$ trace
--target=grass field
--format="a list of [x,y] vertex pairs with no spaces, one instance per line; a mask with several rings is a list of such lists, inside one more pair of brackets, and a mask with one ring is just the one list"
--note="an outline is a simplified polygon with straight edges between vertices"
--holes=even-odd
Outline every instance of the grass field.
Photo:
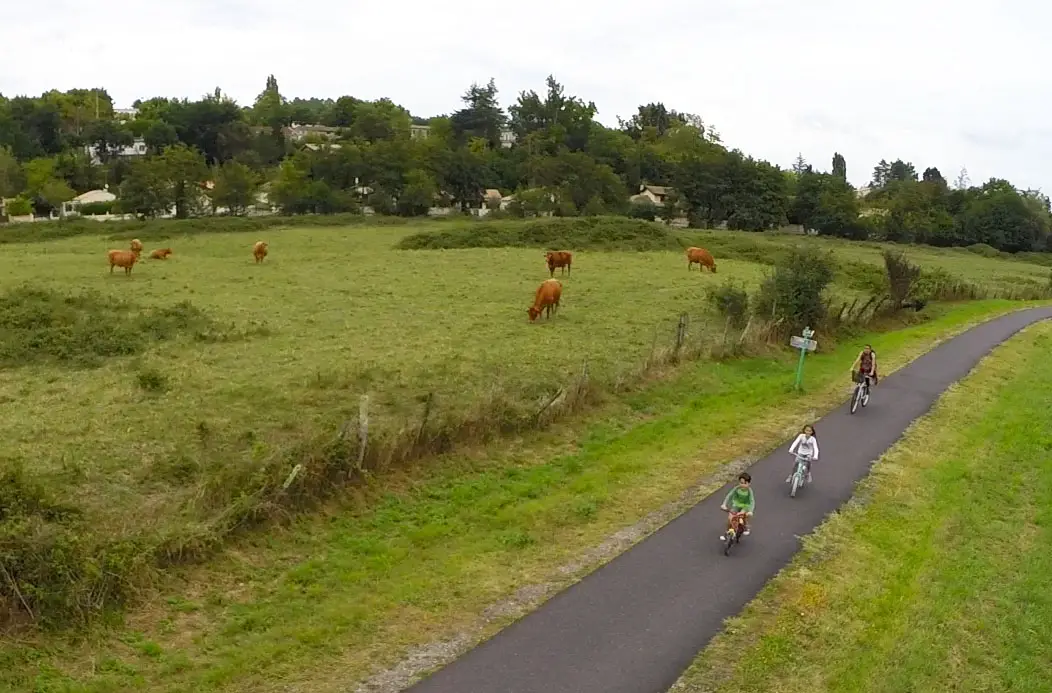
[[[857,345],[848,343],[808,361],[806,399],[791,393],[792,359],[752,359],[687,366],[679,377],[627,397],[622,406],[604,408],[601,421],[558,427],[530,442],[519,440],[505,450],[494,447],[477,456],[454,456],[432,466],[430,474],[389,478],[384,485],[315,516],[303,517],[289,527],[246,538],[208,565],[178,572],[119,628],[82,638],[29,638],[0,650],[0,683],[15,690],[96,693],[112,691],[341,691],[399,659],[410,647],[459,636],[462,647],[492,633],[516,615],[515,610],[489,608],[493,602],[529,585],[548,585],[548,591],[526,589],[539,598],[581,576],[611,554],[588,557],[590,549],[693,488],[699,495],[723,485],[728,462],[761,454],[805,420],[846,396],[844,365]],[[886,370],[896,368],[964,326],[1020,304],[1004,301],[974,303],[954,308],[924,324],[881,335],[859,335],[875,344]],[[719,445],[706,438],[705,431],[720,431]]]
[[679,693],[749,691],[779,693],[810,691],[892,693],[903,691],[1052,691],[1052,480],[1047,453],[1052,436],[1047,417],[1047,392],[1052,383],[1052,366],[1046,357],[1052,345],[1052,324],[1035,325],[997,350],[957,386],[884,457],[861,487],[860,497],[809,537],[800,556],[716,639],[673,689]]
[[[560,313],[551,323],[527,324],[525,310],[546,270],[539,246],[397,251],[394,246],[421,226],[267,229],[272,254],[262,266],[250,259],[255,233],[198,234],[148,242],[147,249],[171,245],[176,255],[166,263],[145,261],[128,277],[107,275],[104,250],[127,244],[85,234],[42,244],[0,244],[0,321],[18,328],[0,336],[0,402],[11,414],[0,419],[0,498],[29,511],[28,523],[5,529],[11,537],[50,540],[36,567],[61,587],[70,555],[92,556],[92,542],[127,539],[89,569],[102,577],[71,596],[59,589],[34,595],[62,614],[88,609],[120,580],[127,566],[104,561],[139,561],[157,545],[174,560],[245,520],[261,470],[286,476],[296,462],[316,459],[318,439],[331,440],[343,421],[357,418],[360,394],[370,393],[370,440],[419,429],[428,393],[434,394],[428,429],[440,432],[473,417],[493,427],[526,420],[558,389],[573,384],[587,361],[590,388],[602,392],[637,374],[656,347],[670,343],[679,314],[688,313],[694,343],[721,334],[724,326],[705,307],[705,290],[730,278],[754,287],[772,257],[800,239],[724,232],[712,237],[720,274],[687,272],[681,250],[577,251]],[[385,477],[367,476],[335,506],[264,535],[243,537],[210,565],[172,569],[151,594],[119,586],[142,603],[123,626],[75,643],[36,638],[1,649],[0,686],[46,690],[263,690],[313,668],[306,690],[332,690],[400,657],[406,648],[473,622],[489,602],[532,580],[550,579],[552,567],[660,506],[736,457],[763,448],[806,411],[833,403],[842,393],[836,383],[855,343],[840,347],[820,336],[827,353],[809,360],[807,405],[789,392],[792,354],[682,366],[671,381],[592,402],[595,417],[566,420],[545,434],[513,435],[476,450],[461,449],[424,467],[385,469]],[[1022,303],[983,301],[926,309],[920,326],[872,337],[886,365],[918,353],[944,334]],[[917,262],[949,256],[961,274],[1031,289],[1044,267],[962,251],[908,250]],[[819,239],[802,240],[830,247],[847,262],[833,293],[842,301],[861,295],[878,270],[879,254]],[[698,431],[715,424],[725,427],[727,443],[697,461]],[[80,513],[73,530],[56,544],[48,522]],[[522,225],[471,226],[521,236]],[[65,292],[94,292],[70,301]]]
[[[103,254],[115,242],[87,236],[50,243],[4,246],[0,262],[0,293],[30,281],[36,288],[99,292],[98,302],[120,299],[134,302],[130,308],[89,306],[81,313],[109,330],[119,315],[144,308],[175,309],[170,338],[129,358],[108,358],[95,370],[60,368],[49,362],[0,372],[0,401],[19,401],[18,411],[0,420],[0,451],[7,458],[29,462],[32,476],[75,493],[96,527],[109,531],[127,527],[130,512],[138,529],[162,532],[169,523],[199,522],[200,513],[186,514],[202,469],[223,460],[283,457],[298,442],[334,432],[344,420],[357,418],[360,394],[369,393],[372,436],[421,425],[427,394],[434,394],[430,420],[437,425],[488,415],[504,428],[527,420],[554,392],[572,382],[586,361],[591,382],[608,384],[635,374],[654,348],[671,342],[679,313],[690,313],[694,335],[720,333],[704,302],[705,289],[729,278],[755,286],[765,269],[761,263],[734,259],[730,243],[784,245],[788,239],[754,234],[720,234],[732,259],[721,258],[719,275],[688,273],[678,252],[578,252],[558,319],[550,324],[527,325],[525,313],[537,284],[547,275],[539,249],[510,248],[421,251],[392,250],[406,228],[345,228],[268,231],[272,252],[265,265],[254,266],[249,252],[253,239],[241,234],[198,235],[164,242],[176,246],[173,260],[138,265],[130,278],[107,274]],[[910,252],[923,265],[949,256],[943,264],[961,276],[1025,285],[1047,269],[1038,266],[983,258],[967,251],[917,250]],[[837,254],[878,267],[878,251],[832,242]],[[862,295],[845,280],[836,289],[838,299]],[[204,314],[180,314],[180,301],[188,301]],[[64,355],[80,345],[62,343],[52,351]],[[25,351],[12,348],[7,360],[16,364]],[[115,432],[123,432],[126,444],[113,445]]]
[[[511,249],[417,252],[391,250],[400,232],[366,228],[341,230],[292,229],[270,234],[271,255],[261,267],[252,264],[250,238],[238,235],[198,236],[178,240],[170,262],[142,262],[129,277],[107,274],[104,250],[114,244],[94,237],[4,248],[0,292],[32,280],[33,286],[57,291],[94,290],[104,299],[128,299],[138,306],[167,308],[186,300],[202,311],[217,339],[204,341],[178,336],[130,359],[113,358],[94,370],[59,368],[48,362],[0,373],[0,398],[20,402],[17,412],[0,420],[0,437],[6,455],[32,462],[31,475],[76,492],[98,527],[108,530],[127,526],[130,511],[140,529],[189,520],[181,510],[197,489],[179,480],[194,477],[206,429],[208,452],[215,460],[286,453],[295,441],[334,431],[345,419],[357,417],[360,393],[371,393],[370,426],[376,432],[420,424],[425,395],[434,393],[434,418],[466,416],[484,406],[511,417],[528,413],[577,375],[586,359],[592,380],[607,383],[640,367],[659,336],[662,347],[671,339],[680,312],[694,313],[696,330],[705,326],[704,290],[718,278],[685,271],[677,257],[667,253],[579,253],[571,277],[566,277],[563,304],[557,321],[529,325],[525,313],[538,283],[548,275],[539,250]],[[725,274],[755,284],[761,276],[761,265],[728,260]],[[141,373],[159,374],[160,384],[144,387]],[[113,445],[115,431],[126,437],[126,444]]]

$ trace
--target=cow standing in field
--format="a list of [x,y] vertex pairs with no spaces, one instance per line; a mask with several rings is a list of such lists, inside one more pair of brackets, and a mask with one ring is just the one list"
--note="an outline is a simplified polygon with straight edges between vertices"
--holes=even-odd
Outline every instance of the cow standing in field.
[[256,263],[262,263],[268,252],[268,243],[261,241],[259,241],[254,244],[253,251],[253,255]]
[[561,273],[569,274],[572,263],[572,253],[567,251],[548,251],[545,256],[547,265],[550,271],[550,276],[554,278],[554,272],[555,268],[562,268]]
[[139,256],[139,253],[133,250],[109,250],[108,257],[111,275],[115,267],[122,267],[125,271],[126,275],[130,275],[131,271]]
[[688,272],[691,268],[692,264],[696,263],[699,264],[699,273],[703,266],[711,269],[712,273],[716,273],[716,267],[714,259],[710,252],[705,249],[697,247],[691,247],[686,250],[688,262]]
[[150,258],[153,259],[166,260],[173,253],[172,249],[168,248],[162,249],[156,249],[150,253]]
[[536,293],[534,303],[528,310],[529,321],[533,322],[542,312],[546,312],[546,317],[550,318],[552,313],[557,311],[561,297],[562,285],[558,280],[551,279],[543,281]]

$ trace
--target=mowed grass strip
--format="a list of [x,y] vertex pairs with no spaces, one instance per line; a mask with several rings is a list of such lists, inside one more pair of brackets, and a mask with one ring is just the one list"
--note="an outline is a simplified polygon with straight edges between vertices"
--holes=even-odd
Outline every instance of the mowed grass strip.
[[950,392],[878,463],[861,488],[860,498],[826,523],[805,544],[805,550],[710,645],[672,690],[682,693],[749,691],[778,693],[944,691],[1052,691],[1052,467],[1048,462],[1052,441],[1048,392],[1052,384],[1052,324],[1040,323],[999,348]]
[[[0,666],[0,682],[17,690],[114,691],[343,691],[379,669],[397,662],[409,649],[474,626],[488,605],[520,587],[551,579],[564,585],[593,566],[585,563],[575,572],[560,575],[558,569],[614,533],[674,499],[736,457],[761,454],[819,411],[843,400],[850,385],[846,371],[859,345],[848,343],[808,359],[805,382],[809,390],[806,399],[791,393],[794,359],[755,359],[690,365],[676,378],[626,398],[623,408],[605,408],[603,421],[551,432],[544,445],[522,441],[507,451],[492,450],[484,459],[460,457],[443,460],[428,477],[388,478],[383,484],[398,491],[367,490],[367,502],[345,505],[239,544],[210,566],[180,574],[186,586],[173,585],[130,616],[124,628],[74,642],[58,639],[7,645]],[[1020,304],[1003,301],[959,305],[927,323],[891,333],[859,336],[875,344],[887,373],[965,326]],[[481,632],[489,636],[511,617],[495,617]],[[699,494],[723,484],[720,475]]]

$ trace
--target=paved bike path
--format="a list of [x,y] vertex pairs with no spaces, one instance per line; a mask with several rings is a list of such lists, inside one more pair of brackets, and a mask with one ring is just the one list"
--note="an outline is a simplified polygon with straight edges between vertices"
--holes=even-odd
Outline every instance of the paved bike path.
[[[966,375],[984,355],[1025,326],[1052,317],[1052,306],[1019,311],[987,322],[951,339],[885,379],[874,389],[869,405],[850,416],[846,403],[815,423],[821,454],[813,469],[814,483],[803,487],[793,500],[784,481],[793,463],[786,440],[775,452],[749,467],[758,501],[751,534],[725,558],[719,538],[726,517],[719,509],[729,484],[624,553],[452,663],[408,690],[414,693],[659,693],[667,690],[710,639],[722,629],[724,619],[738,613],[799,549],[799,541],[852,496],[856,483],[917,417],[924,415],[947,387]],[[850,383],[844,363],[845,388]]]

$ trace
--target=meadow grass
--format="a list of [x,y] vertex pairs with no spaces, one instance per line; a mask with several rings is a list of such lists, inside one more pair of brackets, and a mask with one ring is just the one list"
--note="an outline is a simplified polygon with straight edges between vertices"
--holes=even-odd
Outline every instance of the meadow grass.
[[[793,358],[761,358],[686,365],[678,376],[606,406],[599,421],[560,425],[545,434],[471,455],[453,455],[413,474],[393,475],[314,516],[304,516],[285,528],[243,538],[209,565],[179,571],[120,627],[75,639],[37,637],[7,644],[0,656],[0,682],[15,690],[112,691],[342,691],[399,658],[414,646],[468,632],[462,646],[491,634],[516,614],[486,615],[489,605],[521,587],[542,583],[561,588],[611,556],[582,560],[582,553],[695,487],[698,497],[723,485],[723,466],[736,459],[759,456],[804,421],[844,398],[849,384],[845,371],[858,346],[851,341],[809,359],[806,372],[807,398],[792,393]],[[897,368],[949,334],[1019,303],[999,301],[967,304],[946,310],[923,324],[883,334],[858,336],[880,351],[884,372]]]
[[956,385],[878,463],[853,502],[819,528],[796,559],[718,636],[672,689],[678,693],[749,691],[783,693],[809,691],[889,693],[904,691],[1052,691],[1052,597],[1052,470],[1046,461],[1052,433],[1047,418],[1047,388],[1052,385],[1052,367],[1046,355],[1052,346],[1052,325],[1039,322],[997,349],[971,375]]
[[805,242],[830,250],[843,265],[840,280],[849,284],[853,269],[855,274],[866,266],[883,266],[882,253],[887,250],[904,253],[911,262],[930,270],[940,270],[962,280],[976,284],[993,292],[1007,292],[1025,289],[1046,290],[1050,287],[1052,255],[1045,253],[1025,253],[1013,256],[985,246],[992,254],[967,248],[939,248],[928,246],[851,241],[827,237],[803,239],[798,235],[773,233],[729,234],[723,231],[686,231],[679,234],[684,238],[710,248],[717,254],[739,259],[766,262],[793,245]]
[[[169,309],[185,300],[225,331],[163,342],[132,360],[112,358],[93,370],[67,368],[53,361],[0,372],[0,400],[17,401],[19,406],[0,420],[3,455],[27,461],[30,475],[76,495],[101,531],[117,531],[134,513],[139,530],[188,520],[182,510],[196,490],[187,483],[203,453],[216,465],[226,457],[257,457],[286,453],[293,442],[335,431],[344,420],[358,417],[359,394],[369,392],[372,433],[420,424],[426,395],[434,394],[433,420],[465,416],[498,399],[510,417],[527,417],[587,364],[591,380],[609,383],[636,370],[656,345],[668,345],[680,313],[692,313],[695,331],[708,324],[705,290],[719,279],[684,270],[669,253],[579,253],[571,276],[560,277],[566,287],[557,319],[528,325],[526,311],[537,285],[549,275],[538,250],[394,251],[401,230],[351,229],[290,229],[267,234],[271,252],[264,265],[253,265],[250,237],[232,234],[190,236],[170,242],[176,254],[168,261],[142,261],[129,277],[106,272],[105,251],[116,243],[88,236],[45,244],[4,246],[0,291],[17,289],[26,281],[39,290],[97,292],[100,301],[127,301],[145,308]],[[751,285],[760,281],[761,266],[731,260],[723,272]],[[164,393],[140,386],[142,372],[164,374]]]

